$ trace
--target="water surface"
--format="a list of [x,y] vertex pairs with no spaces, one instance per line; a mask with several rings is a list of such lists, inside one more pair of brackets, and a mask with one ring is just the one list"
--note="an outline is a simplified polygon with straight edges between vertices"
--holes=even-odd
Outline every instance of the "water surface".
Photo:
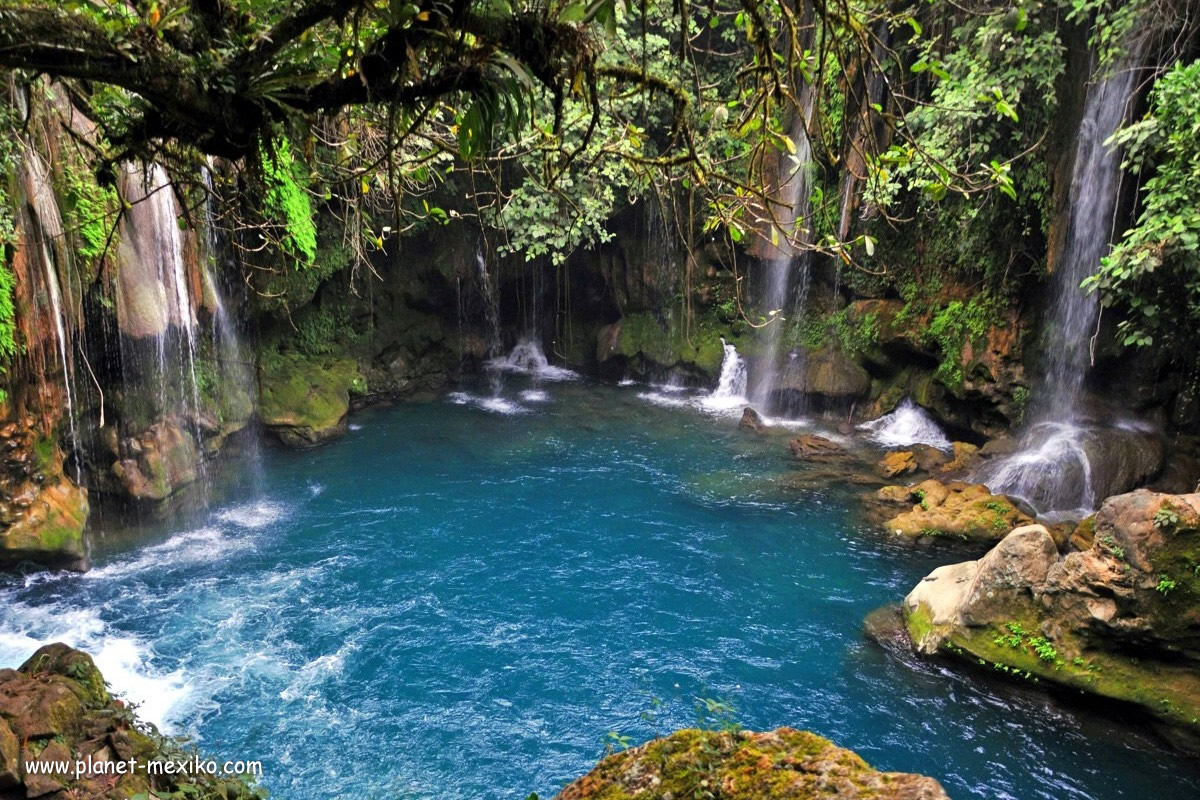
[[863,638],[860,621],[872,608],[897,601],[946,554],[890,547],[856,525],[849,496],[837,492],[782,494],[767,479],[787,467],[782,439],[763,441],[741,435],[733,419],[647,401],[645,387],[614,388],[572,383],[511,388],[514,403],[481,405],[466,395],[428,405],[400,406],[359,415],[347,438],[312,453],[266,452],[260,481],[242,479],[196,524],[164,526],[134,542],[113,536],[98,545],[93,573],[7,578],[0,596],[0,664],[16,665],[44,641],[62,639],[90,650],[114,684],[142,702],[143,715],[198,738],[201,748],[225,758],[262,759],[268,786],[277,798],[524,798],[533,790],[547,797],[595,764],[611,730],[637,741],[697,723],[697,698],[730,702],[740,724],[756,730],[792,724],[830,737],[881,768],[934,774],[954,798],[1192,798],[1200,792],[1200,773],[1147,740],[1033,694],[1021,694],[929,665],[906,666]]

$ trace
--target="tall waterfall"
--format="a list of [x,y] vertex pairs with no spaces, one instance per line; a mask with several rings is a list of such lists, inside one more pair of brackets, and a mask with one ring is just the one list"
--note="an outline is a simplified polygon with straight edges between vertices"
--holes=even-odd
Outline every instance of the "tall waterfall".
[[781,378],[780,351],[787,320],[795,314],[804,313],[809,285],[809,252],[798,245],[808,234],[810,195],[808,184],[808,172],[812,159],[811,143],[808,137],[808,125],[813,109],[812,94],[806,91],[802,108],[797,109],[790,133],[797,152],[783,157],[780,165],[774,205],[772,209],[771,256],[767,262],[767,279],[762,300],[764,314],[772,317],[765,327],[762,352],[754,378],[750,400],[764,412],[770,411],[773,396]]
[[1115,66],[1111,76],[1090,86],[1079,130],[1069,198],[1069,216],[1064,250],[1055,271],[1042,346],[1043,360],[1035,388],[1031,423],[1021,440],[1018,453],[985,464],[976,476],[994,490],[1025,500],[1043,514],[1092,510],[1098,499],[1093,492],[1093,468],[1085,445],[1090,434],[1081,417],[1080,401],[1090,360],[1090,341],[1097,325],[1098,305],[1096,295],[1083,292],[1080,283],[1097,269],[1114,236],[1115,215],[1120,179],[1120,155],[1104,143],[1124,121],[1135,87],[1135,71],[1128,64]]

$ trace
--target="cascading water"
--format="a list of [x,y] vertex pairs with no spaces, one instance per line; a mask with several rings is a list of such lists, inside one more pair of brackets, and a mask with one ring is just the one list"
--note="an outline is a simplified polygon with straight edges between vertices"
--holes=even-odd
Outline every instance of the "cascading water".
[[728,410],[741,408],[746,405],[747,375],[747,366],[734,345],[722,339],[724,352],[721,370],[716,389],[700,401],[702,407],[713,410]]
[[1117,65],[1110,77],[1090,86],[1079,131],[1070,192],[1070,208],[1065,247],[1055,272],[1042,350],[1044,357],[1031,410],[1033,421],[1021,439],[1019,452],[984,464],[975,476],[991,489],[1026,501],[1041,514],[1088,513],[1097,501],[1093,489],[1093,469],[1087,449],[1088,429],[1081,418],[1080,402],[1090,358],[1089,340],[1095,330],[1098,311],[1097,298],[1079,288],[1084,279],[1095,271],[1112,240],[1120,177],[1120,156],[1105,143],[1125,119],[1135,87],[1135,70]]
[[[792,124],[791,139],[796,149],[795,154],[782,160],[778,177],[771,235],[772,254],[767,263],[767,278],[763,300],[764,313],[772,317],[764,329],[762,353],[754,378],[750,400],[764,412],[770,412],[774,394],[781,379],[780,353],[786,319],[794,314],[802,314],[806,306],[809,283],[809,259],[807,250],[797,245],[807,236],[809,209],[808,171],[812,158],[811,143],[808,137],[808,126],[813,107],[811,93],[806,93],[803,107],[799,109]],[[793,272],[796,277],[793,302],[788,302],[792,292]],[[788,365],[788,369],[803,368],[793,360]]]

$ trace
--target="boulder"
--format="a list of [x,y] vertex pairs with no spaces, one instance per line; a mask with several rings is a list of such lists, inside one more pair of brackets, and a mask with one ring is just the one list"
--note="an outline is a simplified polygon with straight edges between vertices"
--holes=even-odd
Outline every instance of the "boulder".
[[765,733],[685,730],[606,757],[594,770],[564,788],[556,800],[679,800],[696,797],[719,797],[729,800],[813,800],[825,798],[888,800],[948,800],[945,792],[935,779],[911,773],[878,772],[854,753],[810,732],[784,728]]
[[793,456],[802,459],[818,458],[842,454],[846,452],[841,445],[829,439],[813,434],[802,434],[789,442],[789,448]]
[[758,412],[750,407],[746,407],[743,412],[739,425],[740,429],[749,431],[758,434],[763,434],[766,430],[766,426]]
[[939,567],[912,590],[903,603],[904,622],[915,648],[922,653],[945,652],[1006,674],[1059,685],[1140,707],[1148,716],[1167,726],[1174,741],[1194,750],[1200,747],[1200,494],[1167,495],[1142,490],[1108,499],[1089,525],[1091,532],[1075,531],[1072,539],[1082,546],[1090,538],[1088,548],[1060,556],[1049,531],[1040,525],[1017,527],[980,560]]
[[[178,751],[165,752],[161,745],[166,742],[147,735],[139,724],[132,724],[130,710],[107,692],[103,678],[88,655],[62,644],[49,644],[38,650],[17,670],[0,670],[0,793],[3,797],[92,798],[96,800],[123,800],[130,797],[221,797],[230,800],[260,800],[266,795],[248,783],[224,775],[146,775],[146,762],[178,757]],[[25,762],[113,762],[114,755],[138,762],[134,772],[100,774],[102,770],[76,775],[74,768],[64,773],[25,773]]]
[[86,491],[64,479],[53,485],[43,488],[34,495],[30,504],[8,528],[0,534],[0,568],[28,561],[51,567],[83,571],[89,567],[83,538],[87,518],[90,510]]
[[354,360],[346,358],[311,358],[296,354],[269,354],[260,359],[259,374],[259,411],[262,424],[288,446],[301,449],[317,446],[345,433],[351,393],[364,394],[367,386]]
[[804,354],[804,369],[784,370],[777,387],[777,392],[801,395],[807,398],[819,398],[829,401],[848,401],[866,396],[871,388],[871,377],[862,366],[835,347],[827,347]]
[[181,488],[194,482],[198,476],[200,454],[194,437],[183,429],[177,421],[170,419],[155,423],[139,435],[120,442],[117,459],[110,468],[125,495],[137,501],[161,501],[167,499]]
[[888,489],[887,497],[894,499],[907,492],[908,501],[915,503],[909,510],[892,517],[883,524],[886,531],[894,535],[914,539],[936,540],[943,537],[966,541],[996,542],[1002,539],[1015,527],[1030,524],[1033,520],[1017,508],[1008,497],[991,494],[985,486],[960,482],[945,483],[930,479],[913,487]]

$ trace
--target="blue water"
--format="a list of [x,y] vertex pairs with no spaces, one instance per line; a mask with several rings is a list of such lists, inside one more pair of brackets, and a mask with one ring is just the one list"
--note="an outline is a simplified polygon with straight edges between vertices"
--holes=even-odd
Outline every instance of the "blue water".
[[750,440],[729,419],[648,404],[637,390],[560,384],[520,415],[447,402],[395,407],[359,415],[347,438],[312,453],[266,452],[258,479],[248,469],[200,522],[99,542],[92,574],[9,578],[0,593],[0,664],[15,665],[46,639],[65,639],[93,651],[113,683],[143,703],[142,712],[224,758],[262,759],[266,784],[277,798],[523,798],[533,790],[547,797],[596,763],[610,730],[638,741],[697,722],[697,697],[726,701],[748,729],[800,726],[830,737],[881,768],[931,773],[957,798],[1193,798],[1200,790],[1200,771],[1140,736],[1041,697],[920,663],[903,663],[863,638],[860,621],[873,608],[897,601],[947,554],[889,547],[856,523],[849,496],[830,492],[785,494],[767,479],[786,468],[784,439]]

